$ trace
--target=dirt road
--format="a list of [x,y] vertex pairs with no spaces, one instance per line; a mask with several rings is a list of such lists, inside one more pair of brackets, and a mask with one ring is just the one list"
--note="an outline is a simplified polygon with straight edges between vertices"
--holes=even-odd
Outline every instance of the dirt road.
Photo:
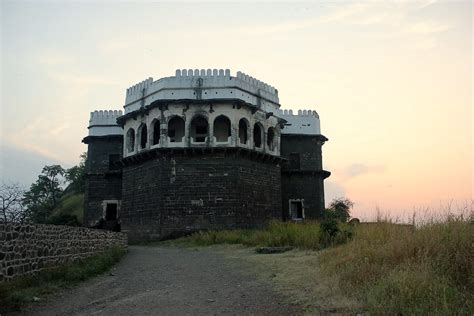
[[132,246],[127,254],[111,273],[88,281],[75,288],[66,291],[44,302],[34,304],[23,314],[47,315],[212,315],[302,315],[301,306],[286,304],[284,297],[273,291],[269,285],[257,280],[249,271],[248,263],[231,260],[211,249],[203,248],[196,250],[187,248]]

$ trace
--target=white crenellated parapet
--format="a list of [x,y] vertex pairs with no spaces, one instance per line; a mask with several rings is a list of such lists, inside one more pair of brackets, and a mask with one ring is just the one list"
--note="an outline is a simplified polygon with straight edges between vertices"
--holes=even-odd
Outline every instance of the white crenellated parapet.
[[313,110],[298,110],[297,113],[292,110],[288,110],[278,110],[276,113],[277,116],[287,121],[284,127],[281,131],[282,134],[292,134],[315,135],[321,135],[320,126],[320,121],[319,116],[317,112]]
[[165,77],[155,81],[151,77],[127,89],[125,104],[125,113],[129,113],[138,109],[142,106],[146,106],[158,100],[173,100],[186,99],[193,100],[197,99],[202,100],[225,99],[239,99],[254,106],[258,107],[267,112],[274,112],[280,107],[277,89],[263,82],[245,74],[239,71],[236,76],[232,76],[230,69],[177,69],[173,77]]
[[126,93],[127,97],[129,95],[142,94],[144,89],[147,89],[153,82],[153,78],[151,77],[127,89]]
[[89,136],[97,136],[118,135],[122,135],[123,131],[122,127],[117,124],[117,118],[123,115],[123,112],[120,110],[97,110],[90,113],[89,127],[88,125],[89,132]]

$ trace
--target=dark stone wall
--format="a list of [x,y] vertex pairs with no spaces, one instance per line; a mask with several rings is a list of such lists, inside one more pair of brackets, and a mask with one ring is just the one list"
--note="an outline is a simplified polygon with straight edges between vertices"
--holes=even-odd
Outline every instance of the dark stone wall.
[[[328,177],[330,173],[322,169],[322,146],[327,139],[321,135],[287,135],[283,134],[281,140],[281,156],[289,160],[282,167],[282,203],[283,219],[289,219],[289,199],[304,199],[304,206],[305,218],[314,219],[321,217],[325,206],[324,193],[324,179]],[[299,157],[298,163],[292,162],[295,157]]]
[[122,230],[128,232],[131,241],[154,240],[168,237],[180,233],[211,229],[223,229],[261,227],[272,218],[281,219],[281,173],[279,165],[274,162],[265,162],[243,157],[238,153],[210,152],[192,155],[176,153],[159,156],[123,167],[123,200],[121,210]]
[[73,262],[77,260],[101,253],[113,247],[120,247],[126,250],[127,244],[127,234],[78,227],[74,227],[59,225],[30,225],[8,224],[0,224],[0,282],[12,280],[17,277],[34,274],[42,270],[63,264]]
[[321,135],[294,135],[282,134],[281,139],[281,156],[285,158],[289,159],[291,153],[298,153],[300,157],[300,170],[322,170],[322,145],[327,139]]
[[122,175],[121,166],[117,164],[110,164],[111,155],[115,155],[115,160],[120,160],[122,156],[122,144],[123,140],[122,136],[107,136],[97,137],[87,137],[84,141],[88,146],[88,152],[86,164],[86,178],[84,204],[84,225],[89,227],[97,224],[103,216],[103,206],[102,202],[105,200],[121,200],[122,186]]
[[304,206],[305,218],[310,219],[316,219],[321,217],[325,206],[324,193],[324,179],[322,175],[318,175],[292,172],[284,172],[282,175],[282,203],[283,219],[289,219],[289,199],[304,199]]

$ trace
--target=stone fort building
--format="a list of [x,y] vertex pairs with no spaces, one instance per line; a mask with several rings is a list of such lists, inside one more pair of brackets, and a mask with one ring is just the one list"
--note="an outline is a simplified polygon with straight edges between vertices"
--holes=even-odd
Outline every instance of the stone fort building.
[[147,79],[127,89],[123,111],[111,110],[92,112],[89,123],[89,135],[82,140],[88,145],[84,224],[91,227],[100,223],[103,228],[110,228],[120,223],[122,231],[127,231],[131,241],[160,239],[190,231],[261,227],[271,219],[292,220],[319,218],[324,208],[324,180],[331,174],[323,169],[321,148],[327,138],[321,134],[318,114],[311,110],[299,110],[297,114],[290,110],[280,110],[278,91],[271,86],[240,72],[233,76],[229,70],[177,70],[175,75],[157,80]]

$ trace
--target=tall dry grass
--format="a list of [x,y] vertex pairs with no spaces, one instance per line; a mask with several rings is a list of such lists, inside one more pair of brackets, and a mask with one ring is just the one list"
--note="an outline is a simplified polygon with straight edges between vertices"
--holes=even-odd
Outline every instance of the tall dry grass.
[[[261,230],[254,229],[244,230],[232,230],[199,232],[184,238],[180,242],[201,246],[207,246],[215,244],[242,244],[246,246],[266,246],[270,247],[287,246],[311,250],[319,250],[328,246],[328,242],[321,238],[321,233],[320,224],[315,221],[306,221],[302,223],[274,221],[271,221],[268,226]],[[335,237],[331,239],[331,244],[336,244],[345,242],[350,234],[351,227],[346,224],[339,224],[340,231]]]
[[447,216],[442,222],[438,220],[428,221],[419,226],[406,226],[383,222],[368,224],[362,224],[355,229],[352,241],[344,245],[322,251],[320,261],[324,271],[337,276],[341,287],[347,294],[355,295],[366,303],[369,311],[374,314],[423,314],[452,315],[457,314],[474,315],[474,224],[471,218],[461,216]]

